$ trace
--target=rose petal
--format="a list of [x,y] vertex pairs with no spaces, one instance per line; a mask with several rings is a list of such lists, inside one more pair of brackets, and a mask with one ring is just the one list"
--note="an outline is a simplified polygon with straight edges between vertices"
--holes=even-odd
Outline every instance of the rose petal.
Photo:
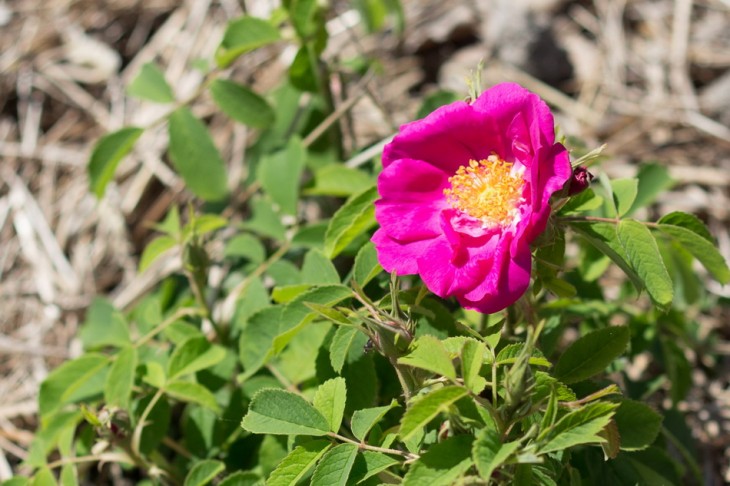
[[401,242],[389,236],[383,229],[378,229],[371,239],[375,246],[377,251],[378,259],[381,265],[387,272],[391,272],[395,271],[398,275],[418,274],[417,258],[423,254],[432,242],[432,239],[409,242]]
[[507,149],[507,144],[495,121],[476,111],[473,106],[463,102],[456,102],[437,109],[425,118],[401,126],[398,135],[384,148],[382,160],[385,168],[397,160],[407,158],[422,160],[444,171],[449,175],[455,173],[460,166],[469,164],[469,160],[485,159],[493,152],[503,154]]
[[[555,142],[554,120],[547,105],[536,95],[513,83],[505,83],[489,89],[471,104],[457,102],[438,109],[425,118],[405,125],[383,152],[384,169],[379,178],[378,189],[382,199],[376,203],[376,218],[382,226],[373,237],[381,264],[387,270],[402,274],[419,273],[427,288],[441,297],[455,296],[464,307],[487,313],[496,312],[514,303],[529,287],[531,267],[530,243],[545,229],[550,215],[550,197],[563,187],[572,174],[569,157],[564,147]],[[451,207],[443,193],[448,184],[448,178],[469,161],[485,159],[493,153],[523,169],[524,187],[517,217],[512,224],[501,227],[484,228],[481,222]]]

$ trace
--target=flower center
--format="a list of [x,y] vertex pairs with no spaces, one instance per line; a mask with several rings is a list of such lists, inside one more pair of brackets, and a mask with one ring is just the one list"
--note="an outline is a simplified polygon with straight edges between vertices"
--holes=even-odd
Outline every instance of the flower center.
[[513,163],[506,162],[496,155],[490,155],[487,159],[478,161],[470,160],[468,166],[461,166],[454,175],[448,179],[452,187],[444,189],[444,194],[452,207],[465,213],[474,218],[481,220],[484,228],[490,228],[496,226],[505,226],[512,223],[519,216],[518,205],[525,200],[522,197],[522,189],[524,182],[522,176],[524,169],[520,170],[513,169]]

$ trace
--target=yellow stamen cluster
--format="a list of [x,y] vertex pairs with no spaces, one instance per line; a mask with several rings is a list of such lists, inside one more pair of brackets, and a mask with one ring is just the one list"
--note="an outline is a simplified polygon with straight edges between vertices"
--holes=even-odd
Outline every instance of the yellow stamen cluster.
[[523,181],[521,174],[513,170],[513,164],[505,161],[495,155],[491,155],[485,160],[476,161],[471,159],[468,166],[462,166],[448,180],[452,186],[443,191],[452,207],[482,221],[484,227],[502,226],[512,223],[517,214],[517,207],[521,200]]

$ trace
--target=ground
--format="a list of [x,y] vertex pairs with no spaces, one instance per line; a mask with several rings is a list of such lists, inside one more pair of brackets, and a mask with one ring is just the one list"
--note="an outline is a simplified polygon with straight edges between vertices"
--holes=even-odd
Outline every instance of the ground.
[[[75,333],[93,296],[108,295],[120,308],[128,308],[144,291],[177,268],[168,260],[142,276],[136,273],[139,254],[151,235],[150,224],[163,216],[171,205],[189,198],[164,158],[165,130],[149,129],[133,154],[121,166],[103,201],[98,201],[89,193],[86,166],[92,145],[100,135],[128,124],[148,125],[170,109],[130,99],[123,89],[146,61],[158,62],[180,100],[192,96],[203,78],[192,66],[200,60],[210,60],[227,21],[245,12],[266,17],[278,2],[271,0],[0,0],[0,213],[0,480],[6,479],[24,456],[34,435],[37,387],[51,368],[81,350]],[[364,82],[335,84],[332,91],[342,110],[351,110],[346,132],[350,148],[376,147],[415,115],[423,97],[443,88],[466,93],[465,80],[483,59],[485,84],[512,79],[539,94],[555,108],[561,132],[580,138],[590,147],[607,144],[604,170],[612,176],[633,175],[641,162],[654,161],[666,166],[678,184],[656,204],[656,215],[679,209],[695,213],[708,223],[727,259],[730,255],[730,2],[726,0],[489,0],[404,0],[406,27],[402,38],[390,31],[366,36],[358,16],[345,1],[335,1],[328,27],[332,39],[325,57],[336,62],[362,53],[379,61],[379,71]],[[730,307],[726,306],[698,316],[700,351],[688,355],[695,368],[692,392],[681,408],[690,412],[707,485],[730,481]],[[232,174],[244,174],[248,131],[219,115],[205,95],[194,102],[195,113],[205,116]],[[231,77],[264,92],[276,84],[293,52],[282,45],[255,53],[234,65]],[[730,289],[708,282],[710,291],[729,302]]]

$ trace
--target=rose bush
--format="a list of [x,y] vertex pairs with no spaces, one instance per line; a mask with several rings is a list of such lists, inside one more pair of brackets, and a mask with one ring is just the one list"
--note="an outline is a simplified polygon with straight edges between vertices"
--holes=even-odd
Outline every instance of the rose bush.
[[376,218],[381,228],[372,236],[381,265],[388,271],[395,271],[398,275],[419,274],[428,288],[440,297],[456,297],[463,307],[491,314],[513,304],[526,290],[530,282],[531,264],[530,243],[545,229],[551,210],[549,202],[552,195],[561,189],[572,175],[567,149],[555,141],[554,119],[547,105],[536,95],[513,83],[504,83],[493,87],[471,102],[458,101],[440,108],[423,119],[404,125],[382,154],[383,169],[378,180],[379,199],[376,203]]

